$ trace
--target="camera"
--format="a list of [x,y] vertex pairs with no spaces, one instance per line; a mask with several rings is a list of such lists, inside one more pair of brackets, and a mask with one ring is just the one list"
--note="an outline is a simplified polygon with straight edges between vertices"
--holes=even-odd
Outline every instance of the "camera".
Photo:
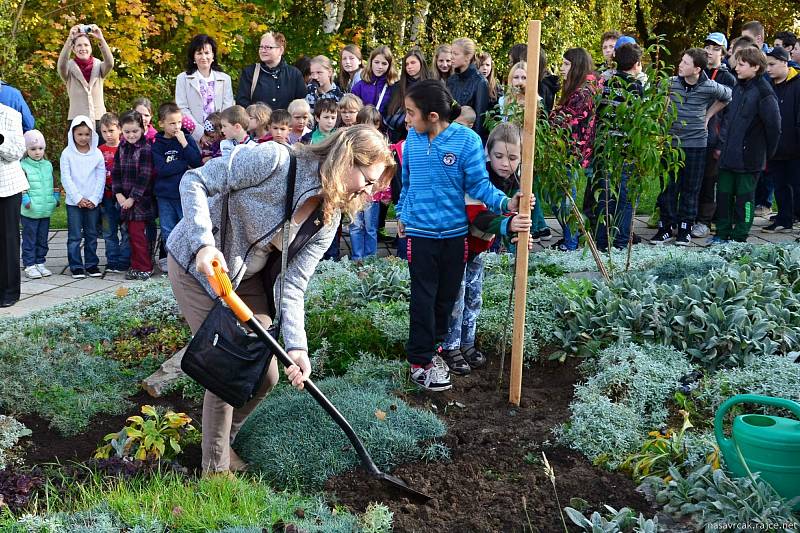
[[92,25],[84,25],[82,26],[81,27],[81,31],[86,34],[92,33],[93,27]]

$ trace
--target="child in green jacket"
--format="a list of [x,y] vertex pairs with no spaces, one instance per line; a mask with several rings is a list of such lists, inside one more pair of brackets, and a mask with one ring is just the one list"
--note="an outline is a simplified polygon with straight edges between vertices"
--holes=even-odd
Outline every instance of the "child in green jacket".
[[30,186],[22,197],[21,214],[22,236],[22,257],[25,273],[28,278],[37,279],[53,274],[45,266],[46,256],[48,252],[48,235],[51,216],[60,199],[60,193],[54,191],[53,166],[45,157],[45,139],[40,131],[35,129],[25,132],[26,156],[20,161]]

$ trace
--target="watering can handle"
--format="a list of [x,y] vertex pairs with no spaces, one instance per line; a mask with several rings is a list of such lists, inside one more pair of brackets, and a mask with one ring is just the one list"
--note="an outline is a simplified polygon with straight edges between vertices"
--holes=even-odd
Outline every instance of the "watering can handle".
[[786,409],[790,411],[800,420],[800,404],[790,400],[759,395],[751,394],[740,394],[732,397],[725,401],[718,409],[716,413],[714,426],[716,439],[721,449],[732,445],[730,439],[725,437],[724,432],[724,418],[726,413],[735,405],[743,403],[747,403],[767,405]]

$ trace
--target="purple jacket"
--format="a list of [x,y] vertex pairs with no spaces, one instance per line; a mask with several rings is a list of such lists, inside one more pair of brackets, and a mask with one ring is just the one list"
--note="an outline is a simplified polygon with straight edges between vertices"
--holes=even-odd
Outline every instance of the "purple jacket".
[[[371,105],[375,106],[384,118],[388,104],[391,99],[393,87],[392,85],[386,86],[386,76],[382,76],[375,79],[371,82],[367,82],[362,79],[353,86],[351,92],[362,99],[364,105]],[[386,89],[382,99],[380,97],[385,86]]]

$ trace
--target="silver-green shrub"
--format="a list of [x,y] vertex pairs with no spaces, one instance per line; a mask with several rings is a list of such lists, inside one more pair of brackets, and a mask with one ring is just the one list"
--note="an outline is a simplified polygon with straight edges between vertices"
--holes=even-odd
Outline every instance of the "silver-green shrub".
[[653,345],[620,344],[605,348],[587,368],[594,372],[585,382],[575,386],[575,397],[570,406],[571,420],[555,430],[560,440],[572,448],[581,452],[593,461],[604,464],[613,469],[619,467],[626,457],[640,447],[648,432],[664,424],[668,416],[667,402],[678,385],[681,377],[692,370],[685,354],[668,347]]
[[31,431],[23,424],[11,417],[0,414],[0,470],[4,469],[10,464],[14,462],[16,458],[14,450],[20,438],[31,435]]

